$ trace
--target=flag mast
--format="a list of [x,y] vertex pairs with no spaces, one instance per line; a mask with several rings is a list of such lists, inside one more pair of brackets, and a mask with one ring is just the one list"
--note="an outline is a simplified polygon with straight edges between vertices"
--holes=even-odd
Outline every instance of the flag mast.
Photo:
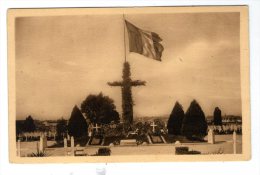
[[126,43],[125,39],[126,41],[125,36],[125,14],[123,14],[123,18],[124,32],[124,55],[125,59],[124,62],[126,62]]

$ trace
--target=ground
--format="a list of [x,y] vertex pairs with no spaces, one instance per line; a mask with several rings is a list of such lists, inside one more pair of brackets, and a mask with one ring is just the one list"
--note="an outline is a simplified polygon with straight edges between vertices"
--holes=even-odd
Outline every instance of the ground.
[[[111,151],[111,156],[116,155],[131,155],[135,154],[138,155],[161,154],[175,154],[175,147],[180,145],[170,144],[149,144],[151,145],[128,146],[116,146],[110,147]],[[203,154],[217,154],[221,153],[226,154],[233,154],[233,148],[232,135],[216,135],[215,139],[217,143],[213,144],[210,144],[206,142],[202,143],[182,143],[181,146],[188,146],[190,151],[192,150],[199,151]],[[21,142],[21,156],[26,156],[29,154],[37,152],[37,142]],[[47,148],[46,151],[47,156],[63,156],[70,155],[71,148]],[[76,149],[84,149],[85,154],[91,155],[95,154],[100,146],[88,146],[84,147],[79,147]],[[242,136],[237,134],[237,154],[242,153]],[[48,141],[48,147],[50,147],[56,143],[53,141]]]

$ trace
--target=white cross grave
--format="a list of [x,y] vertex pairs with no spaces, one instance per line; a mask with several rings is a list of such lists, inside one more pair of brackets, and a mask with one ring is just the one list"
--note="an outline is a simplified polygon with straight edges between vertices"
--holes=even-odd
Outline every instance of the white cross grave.
[[153,123],[151,125],[153,128],[153,133],[155,133],[155,128],[157,125],[156,126],[154,120]]
[[100,127],[96,124],[95,127],[92,128],[96,130],[96,132],[98,132],[98,129],[102,128]]

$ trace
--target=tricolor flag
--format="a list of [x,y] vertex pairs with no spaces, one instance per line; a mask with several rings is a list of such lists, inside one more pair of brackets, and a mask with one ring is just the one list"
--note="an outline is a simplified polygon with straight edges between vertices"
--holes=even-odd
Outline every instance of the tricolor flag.
[[140,29],[129,22],[125,20],[126,26],[128,31],[129,41],[129,51],[131,52],[135,52],[141,54],[145,56],[156,60],[161,61],[161,59],[162,53],[164,49],[162,45],[159,43],[163,40],[159,37],[159,35],[153,32],[145,31],[141,29]]

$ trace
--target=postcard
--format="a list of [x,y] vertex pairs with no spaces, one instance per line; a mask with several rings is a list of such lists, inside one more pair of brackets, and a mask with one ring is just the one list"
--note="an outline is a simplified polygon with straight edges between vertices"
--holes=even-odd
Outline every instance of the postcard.
[[85,162],[158,162],[181,161],[233,161],[250,160],[251,154],[249,72],[248,6],[194,6],[192,7],[140,7],[118,8],[81,8],[9,9],[8,16],[9,130],[10,163],[62,163]]

